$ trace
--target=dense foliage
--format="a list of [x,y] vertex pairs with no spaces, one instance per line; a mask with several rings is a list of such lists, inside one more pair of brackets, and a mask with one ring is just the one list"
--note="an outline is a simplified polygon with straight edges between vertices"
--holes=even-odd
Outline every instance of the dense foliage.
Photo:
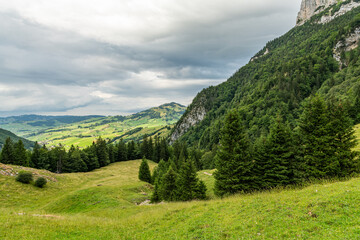
[[39,177],[39,179],[38,177],[34,183],[35,186],[41,188],[42,188],[47,184],[47,180],[43,177]]
[[360,48],[358,47],[349,52],[341,51],[341,63],[337,62],[333,56],[333,50],[338,42],[343,41],[360,25],[360,8],[357,8],[327,24],[317,24],[310,21],[301,26],[294,28],[281,37],[269,42],[248,64],[240,69],[225,82],[217,86],[208,88],[199,93],[187,110],[182,118],[177,124],[176,128],[180,127],[181,122],[190,115],[192,110],[202,105],[207,112],[205,118],[195,126],[189,129],[180,139],[191,145],[196,145],[203,149],[212,149],[219,141],[219,136],[222,122],[229,109],[237,108],[250,138],[254,140],[268,134],[271,126],[275,121],[278,114],[293,128],[297,125],[297,120],[300,116],[302,103],[310,96],[317,93],[327,99],[342,99],[343,104],[350,105],[353,109],[352,118],[359,122],[360,104],[359,106],[360,88],[359,76],[360,72]]
[[148,164],[145,158],[143,158],[139,169],[139,178],[141,181],[145,181],[146,182],[151,183],[152,180],[151,175],[150,169]]
[[260,139],[253,145],[248,139],[240,116],[235,109],[227,114],[221,133],[219,148],[217,152],[217,169],[215,173],[215,194],[221,196],[238,192],[248,192],[256,190],[267,189],[279,186],[284,186],[314,179],[333,178],[339,178],[349,176],[354,173],[359,173],[360,162],[356,152],[352,150],[356,145],[352,123],[344,106],[339,103],[331,101],[327,102],[319,96],[315,96],[307,101],[300,117],[299,127],[293,130],[278,117],[276,122],[271,127],[270,134],[264,139]]
[[33,176],[31,172],[20,172],[16,178],[16,181],[23,183],[28,184],[33,181]]

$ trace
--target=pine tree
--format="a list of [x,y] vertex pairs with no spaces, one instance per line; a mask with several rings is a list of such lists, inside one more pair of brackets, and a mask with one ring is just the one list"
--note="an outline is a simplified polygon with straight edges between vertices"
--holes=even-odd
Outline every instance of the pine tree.
[[96,145],[94,143],[89,147],[87,148],[82,152],[86,153],[86,157],[84,157],[86,165],[87,165],[88,171],[91,171],[100,167],[100,165],[97,157],[96,150]]
[[114,163],[115,161],[115,150],[114,145],[109,143],[108,146],[108,154],[110,163]]
[[227,114],[221,134],[220,145],[217,152],[217,169],[214,174],[215,180],[215,194],[219,196],[236,193],[242,191],[248,192],[257,187],[254,181],[253,164],[253,160],[251,154],[249,140],[242,124],[239,114],[236,110],[232,110]]
[[101,168],[102,167],[109,165],[110,163],[107,146],[106,145],[106,141],[99,137],[96,142],[96,151],[97,157]]
[[328,124],[332,121],[329,118],[328,109],[323,99],[319,96],[315,96],[309,100],[309,102],[305,105],[304,110],[301,116],[299,125],[303,148],[302,152],[304,165],[304,171],[306,179],[317,178],[322,178],[327,177],[328,171],[328,166],[334,166],[330,158],[333,152],[332,148],[332,138],[329,134]]
[[134,141],[130,141],[127,145],[127,159],[129,160],[133,160],[137,159],[136,149],[135,147],[135,143]]
[[347,114],[347,110],[345,108],[341,103],[337,103],[333,101],[328,104],[328,113],[330,121],[328,123],[327,127],[329,136],[331,140],[331,152],[329,158],[329,164],[325,170],[327,176],[334,177],[344,177],[349,175],[359,169],[359,162],[356,157],[357,157],[358,153],[352,150],[356,145],[356,139],[354,133],[352,122],[350,118]]
[[177,175],[175,171],[170,166],[169,170],[163,175],[162,179],[162,183],[160,187],[160,193],[161,199],[165,200],[166,201],[176,201],[178,196],[177,195]]
[[[199,188],[199,180],[197,176],[196,168],[192,160],[188,159],[190,160],[185,161],[182,166],[179,172],[177,180],[178,194],[178,200],[185,201],[187,201],[195,199],[203,193],[198,192],[203,189]],[[206,187],[205,190],[206,192]]]
[[161,201],[161,198],[159,192],[159,184],[155,183],[154,191],[151,197],[151,203],[156,203]]
[[10,137],[9,136],[6,140],[1,152],[1,159],[2,163],[7,164],[15,164],[15,160],[14,145]]
[[39,161],[40,155],[40,144],[39,146],[38,142],[35,142],[31,156],[31,163],[34,165],[31,167],[38,168]]
[[128,160],[127,155],[127,147],[124,141],[122,140],[124,139],[120,139],[120,140],[117,145],[117,154],[116,161],[126,161]]
[[275,123],[272,127],[270,131],[267,141],[265,143],[264,156],[264,161],[265,162],[261,163],[263,169],[262,178],[262,188],[271,188],[277,186],[285,186],[295,182],[294,174],[292,170],[295,163],[295,155],[292,137],[289,128],[282,122],[282,118],[278,117]]
[[14,144],[15,164],[14,162],[14,164],[22,166],[26,166],[27,167],[30,165],[29,162],[28,156],[26,152],[26,150],[22,141],[20,139],[18,142]]
[[151,183],[152,180],[151,177],[150,169],[147,161],[145,158],[143,158],[139,169],[139,178],[141,181],[145,181],[146,182]]

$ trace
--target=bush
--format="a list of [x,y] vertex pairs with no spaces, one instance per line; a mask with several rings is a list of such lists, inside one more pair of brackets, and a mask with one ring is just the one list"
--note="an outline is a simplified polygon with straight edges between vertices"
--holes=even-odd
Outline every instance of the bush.
[[37,187],[42,188],[46,185],[47,181],[45,178],[41,177],[39,177],[35,182],[34,186],[35,185]]
[[23,183],[28,184],[33,180],[33,176],[32,173],[28,172],[20,172],[16,178],[16,181]]

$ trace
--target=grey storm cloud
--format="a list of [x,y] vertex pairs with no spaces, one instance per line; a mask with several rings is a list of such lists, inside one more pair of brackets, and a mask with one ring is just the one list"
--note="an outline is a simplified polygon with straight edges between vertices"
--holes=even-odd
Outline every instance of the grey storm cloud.
[[73,114],[77,115],[92,114],[125,114],[173,101],[188,105],[194,96],[203,88],[223,82],[245,63],[270,40],[286,32],[295,25],[296,14],[300,6],[300,0],[250,0],[214,0],[210,1],[198,0],[158,0],[150,1],[138,0],[104,1],[86,0],[55,0],[49,1],[31,0],[14,0],[0,3],[0,102],[0,115],[12,115],[32,113],[47,114]]

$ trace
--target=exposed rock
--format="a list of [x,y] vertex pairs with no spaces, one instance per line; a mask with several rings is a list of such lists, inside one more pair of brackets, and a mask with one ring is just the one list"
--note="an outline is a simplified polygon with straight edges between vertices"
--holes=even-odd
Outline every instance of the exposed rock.
[[[187,130],[198,123],[203,120],[206,114],[206,112],[205,107],[200,104],[200,105],[195,106],[191,109],[189,113],[186,114],[184,118],[180,120],[180,121],[176,126],[174,131],[171,135],[170,138],[170,144],[174,143],[176,140],[180,138],[183,134],[187,132]],[[200,103],[202,102],[201,100]]]
[[[297,24],[298,26],[303,24],[308,20],[314,15],[319,13],[325,9],[326,8],[332,5],[337,3],[337,0],[302,0],[301,7],[297,17]],[[343,1],[345,0],[341,0],[339,1]]]
[[344,40],[337,43],[333,51],[333,56],[337,62],[341,63],[341,52],[343,51],[347,52],[352,50],[358,47],[360,40],[360,27],[359,27],[355,29],[353,33]]
[[252,58],[251,59],[250,61],[252,62],[253,61],[268,54],[270,53],[269,49],[267,47],[265,51],[261,56],[256,56]]
[[340,16],[343,15],[348,12],[355,8],[360,6],[360,2],[350,2],[350,3],[342,5],[338,11],[334,13],[330,13],[332,14],[322,16],[321,20],[318,23],[324,24],[327,23]]

